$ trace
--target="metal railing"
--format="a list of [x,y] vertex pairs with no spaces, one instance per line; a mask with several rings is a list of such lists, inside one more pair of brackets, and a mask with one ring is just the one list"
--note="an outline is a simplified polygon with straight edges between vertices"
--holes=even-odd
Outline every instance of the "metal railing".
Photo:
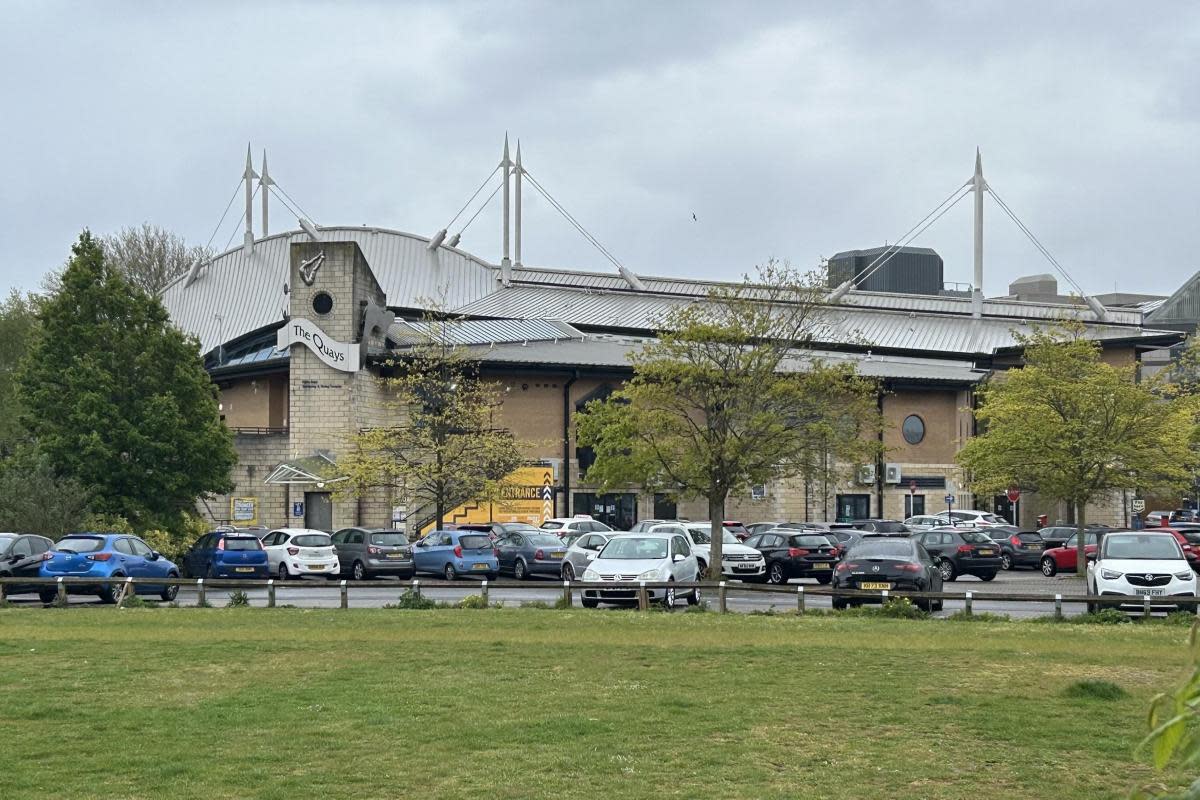
[[279,589],[326,589],[339,592],[340,608],[349,609],[350,588],[384,588],[410,590],[417,594],[424,588],[471,589],[481,594],[487,604],[491,589],[526,589],[560,593],[565,605],[573,604],[575,591],[589,590],[633,593],[629,597],[613,599],[637,603],[639,609],[647,610],[651,603],[650,591],[674,588],[677,596],[696,589],[716,592],[718,612],[727,613],[729,594],[761,594],[784,595],[794,602],[798,613],[805,614],[809,597],[830,597],[835,601],[884,603],[891,599],[904,598],[915,601],[962,601],[966,614],[972,614],[974,602],[1054,603],[1054,616],[1062,617],[1064,604],[1083,605],[1087,608],[1121,607],[1138,610],[1145,616],[1173,609],[1189,609],[1200,616],[1200,598],[1183,596],[1072,595],[1040,593],[913,592],[888,590],[849,590],[820,585],[775,585],[720,581],[670,582],[595,582],[573,581],[543,582],[507,580],[496,581],[413,579],[398,582],[383,580],[351,581],[279,581],[274,579],[146,578],[123,577],[106,578],[64,577],[53,578],[0,578],[0,601],[7,600],[9,586],[53,588],[57,601],[65,603],[72,587],[77,586],[94,591],[99,587],[115,587],[113,601],[119,603],[140,585],[192,587],[197,590],[197,606],[206,606],[208,590],[267,589],[267,607],[276,607]]

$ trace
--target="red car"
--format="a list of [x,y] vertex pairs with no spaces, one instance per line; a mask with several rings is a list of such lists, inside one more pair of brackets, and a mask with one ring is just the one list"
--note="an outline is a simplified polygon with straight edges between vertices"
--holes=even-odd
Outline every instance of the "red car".
[[1174,536],[1181,548],[1189,565],[1193,568],[1193,571],[1200,572],[1200,552],[1197,548],[1197,542],[1200,542],[1200,533],[1193,530],[1182,531],[1171,527],[1147,529],[1156,532],[1167,532]]
[[[1075,533],[1067,540],[1067,546],[1053,548],[1045,551],[1040,562],[1041,571],[1046,576],[1054,576],[1058,571],[1075,572],[1077,564],[1077,545],[1079,534]],[[1094,554],[1097,549],[1097,531],[1085,532],[1085,554]]]

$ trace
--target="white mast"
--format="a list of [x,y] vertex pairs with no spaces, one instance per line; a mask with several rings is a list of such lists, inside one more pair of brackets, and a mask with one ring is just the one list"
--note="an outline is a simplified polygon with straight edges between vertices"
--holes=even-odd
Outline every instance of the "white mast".
[[254,239],[253,234],[253,209],[252,205],[253,191],[252,181],[259,176],[253,171],[250,146],[248,142],[245,169],[243,177],[245,182],[245,220],[244,251],[248,254],[253,252]]
[[522,180],[523,172],[521,164],[521,147],[518,139],[514,171],[515,179],[515,206],[514,229],[514,249],[515,265],[520,267],[522,263]]
[[262,164],[262,171],[259,182],[259,185],[262,192],[262,234],[264,238],[268,235],[268,205],[269,187],[273,186],[274,182],[270,177],[268,171],[266,150],[264,149]]
[[510,236],[510,176],[512,164],[509,154],[509,146],[508,137],[506,132],[501,164],[502,186],[502,242],[501,279],[503,285],[508,286],[511,279]]
[[974,203],[974,275],[972,291],[972,316],[979,319],[982,315],[983,295],[982,285],[983,281],[983,194],[986,189],[986,183],[983,177],[980,152],[977,147],[977,155],[973,179]]

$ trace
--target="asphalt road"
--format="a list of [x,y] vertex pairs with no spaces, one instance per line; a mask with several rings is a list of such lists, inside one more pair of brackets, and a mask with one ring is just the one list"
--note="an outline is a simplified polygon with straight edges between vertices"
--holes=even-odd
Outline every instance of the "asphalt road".
[[[1083,581],[1073,576],[1045,577],[1035,570],[1001,573],[994,581],[986,582],[967,576],[945,585],[948,592],[973,592],[973,611],[1006,614],[1017,619],[1054,614],[1054,593],[1064,595],[1063,614],[1070,615],[1084,612],[1083,604],[1067,598],[1084,594]],[[337,583],[316,579],[304,579],[277,584],[276,603],[309,608],[336,608],[341,601]],[[738,582],[730,580],[727,602],[728,611],[742,613],[771,610],[788,611],[796,609],[796,585],[817,587],[815,581],[794,581],[777,593],[739,593],[734,590]],[[536,601],[552,604],[561,597],[562,585],[553,579],[531,580],[524,585],[489,585],[490,602],[514,606]],[[377,608],[395,601],[410,583],[397,581],[391,586],[349,584],[348,602],[351,608]],[[463,587],[438,587],[423,584],[422,593],[433,600],[455,602],[470,594],[478,594],[478,589]],[[1041,602],[1013,602],[989,600],[988,595],[999,593],[1044,594],[1047,599]],[[231,590],[211,588],[207,592],[207,601],[214,606],[225,606]],[[267,604],[267,589],[247,589],[250,605],[263,606]],[[193,605],[198,601],[196,588],[182,588],[176,601],[183,605]],[[806,608],[830,608],[830,597],[806,596]],[[964,601],[947,600],[945,609],[934,616],[947,616],[964,608]],[[71,595],[71,605],[100,604],[99,599],[88,595]],[[9,601],[18,606],[40,606],[35,596],[12,597]],[[715,591],[709,591],[704,598],[713,609],[717,600]],[[579,606],[579,594],[576,590],[572,601]]]

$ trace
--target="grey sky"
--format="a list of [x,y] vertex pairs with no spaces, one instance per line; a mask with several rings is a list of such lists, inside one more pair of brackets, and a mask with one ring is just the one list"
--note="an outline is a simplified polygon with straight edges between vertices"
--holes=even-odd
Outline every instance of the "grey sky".
[[[498,160],[504,131],[521,139],[527,168],[629,268],[647,274],[734,278],[772,255],[805,267],[837,251],[892,242],[969,176],[978,144],[990,183],[1089,292],[1121,290],[1168,293],[1199,268],[1196,182],[1200,179],[1200,7],[1192,3],[653,3],[71,4],[7,3],[0,33],[0,83],[6,117],[0,197],[0,286],[36,287],[45,271],[61,264],[81,227],[102,233],[147,220],[206,243],[240,175],[247,140],[253,143],[256,167],[267,147],[272,175],[321,224],[370,224],[430,235],[448,221]],[[524,259],[527,264],[606,269],[608,264],[539,198],[527,192]],[[985,268],[987,294],[1002,294],[1011,278],[1050,268],[989,200]],[[943,253],[947,280],[971,280],[970,203],[965,200],[917,241]],[[464,236],[462,246],[492,261],[499,256],[499,204],[495,200]],[[271,228],[296,227],[294,218],[277,203]],[[229,219],[213,246],[223,250],[233,229]]]

